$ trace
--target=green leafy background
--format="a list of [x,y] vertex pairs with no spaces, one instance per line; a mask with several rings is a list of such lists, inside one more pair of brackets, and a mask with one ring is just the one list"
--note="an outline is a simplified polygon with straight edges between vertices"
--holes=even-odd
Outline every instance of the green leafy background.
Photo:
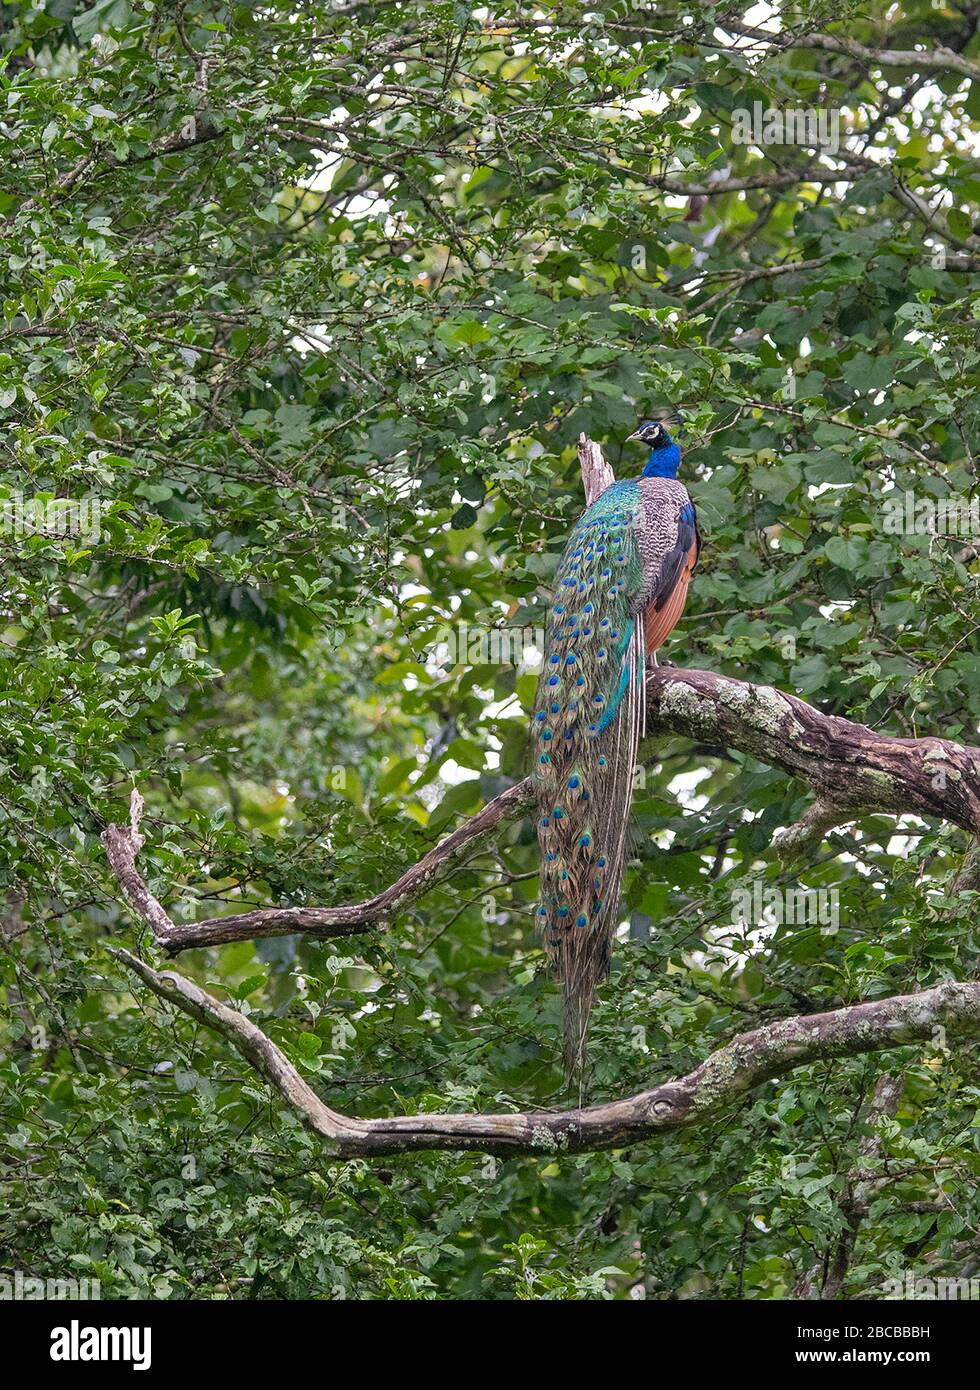
[[[225,1044],[139,989],[103,948],[118,941],[155,958],[150,936],[121,900],[98,839],[138,785],[147,801],[142,871],[177,920],[281,904],[344,904],[372,894],[524,771],[533,673],[510,664],[438,662],[439,633],[463,621],[474,631],[540,629],[561,539],[582,505],[574,441],[585,430],[623,476],[641,462],[622,441],[648,409],[673,401],[687,413],[684,473],[701,515],[706,549],[670,659],[776,685],[891,734],[976,738],[977,558],[964,538],[886,533],[888,492],[969,499],[977,481],[980,88],[961,72],[894,67],[789,42],[813,30],[896,50],[940,45],[980,61],[976,8],[926,3],[784,7],[773,43],[736,39],[745,5],[494,7],[493,18],[464,4],[50,3],[3,5],[0,422],[5,499],[96,498],[102,510],[98,537],[4,532],[0,662],[0,1272],[100,1279],[104,1298],[777,1298],[820,1286],[847,1232],[847,1177],[861,1167],[871,1087],[887,1068],[906,1078],[899,1111],[882,1125],[876,1186],[842,1285],[846,1297],[872,1297],[905,1269],[955,1272],[980,1232],[976,1049],[936,1045],[800,1068],[701,1128],[614,1153],[501,1161],[449,1154],[334,1165]],[[806,807],[808,789],[728,750],[663,739],[649,748],[625,903],[629,918],[594,1020],[590,1097],[621,1096],[684,1072],[737,1033],[777,1018],[923,988],[976,966],[974,900],[948,893],[966,838],[938,824],[869,817],[786,872],[769,842]],[[290,937],[188,953],[178,965],[264,1027],[332,1106],[355,1113],[563,1106],[557,1008],[531,924],[536,850],[528,823],[513,824],[381,933],[322,943]],[[758,103],[839,111],[841,152],[735,144],[731,112]],[[733,892],[756,883],[837,890],[840,930],[733,924]]]

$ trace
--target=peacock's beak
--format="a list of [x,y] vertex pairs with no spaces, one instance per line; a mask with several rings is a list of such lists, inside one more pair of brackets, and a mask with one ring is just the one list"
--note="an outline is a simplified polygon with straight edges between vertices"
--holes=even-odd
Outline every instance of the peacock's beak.
[[638,429],[628,436],[626,442],[629,442],[633,440],[638,440],[642,439],[642,431]]

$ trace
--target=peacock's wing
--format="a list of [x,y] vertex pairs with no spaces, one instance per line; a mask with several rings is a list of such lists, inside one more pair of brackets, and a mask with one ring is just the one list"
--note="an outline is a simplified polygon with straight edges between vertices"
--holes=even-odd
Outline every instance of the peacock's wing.
[[666,605],[675,591],[694,548],[695,562],[700,549],[700,537],[694,505],[683,485],[675,480],[660,478],[641,478],[638,483],[642,501],[642,523],[639,529],[639,541],[643,578],[636,600],[644,608],[651,605],[658,611]]

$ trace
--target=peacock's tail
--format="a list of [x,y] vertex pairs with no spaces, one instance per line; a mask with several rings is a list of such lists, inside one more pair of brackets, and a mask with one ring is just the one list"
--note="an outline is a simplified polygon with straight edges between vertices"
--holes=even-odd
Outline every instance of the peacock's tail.
[[550,962],[563,991],[564,1054],[567,1074],[582,1073],[588,1027],[598,983],[608,967],[612,937],[617,923],[638,744],[642,736],[645,668],[642,626],[634,610],[642,573],[634,522],[641,499],[635,480],[614,484],[593,503],[575,527],[558,567],[556,597],[549,619],[546,655],[533,722],[542,898],[537,912]]

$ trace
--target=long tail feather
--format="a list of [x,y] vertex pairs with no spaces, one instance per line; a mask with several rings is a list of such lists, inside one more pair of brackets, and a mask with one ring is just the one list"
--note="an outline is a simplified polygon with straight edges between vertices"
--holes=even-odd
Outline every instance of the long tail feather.
[[626,482],[609,488],[575,527],[559,566],[557,596],[551,614],[543,675],[533,722],[541,863],[541,899],[538,915],[552,969],[562,988],[565,1068],[570,1077],[584,1069],[588,1028],[598,984],[608,968],[626,861],[627,836],[638,745],[643,733],[645,668],[642,624],[635,615],[635,599],[641,581],[632,523],[636,497]]

